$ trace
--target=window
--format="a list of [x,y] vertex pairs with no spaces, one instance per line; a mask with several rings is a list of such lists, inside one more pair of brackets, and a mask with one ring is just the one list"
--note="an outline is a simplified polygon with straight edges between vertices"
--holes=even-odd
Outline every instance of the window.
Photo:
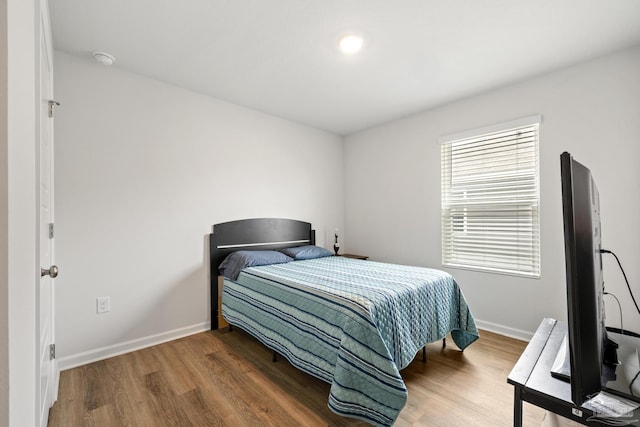
[[442,256],[444,265],[540,278],[539,174],[538,149],[538,128],[542,116],[535,116],[501,125],[447,137],[441,139],[441,174],[442,196],[441,212],[442,228]]

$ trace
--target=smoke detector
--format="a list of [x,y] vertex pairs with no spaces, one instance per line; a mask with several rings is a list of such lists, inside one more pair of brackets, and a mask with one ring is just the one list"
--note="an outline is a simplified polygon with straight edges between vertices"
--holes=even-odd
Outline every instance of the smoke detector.
[[96,61],[106,66],[111,66],[115,61],[115,57],[105,52],[95,51],[92,54]]

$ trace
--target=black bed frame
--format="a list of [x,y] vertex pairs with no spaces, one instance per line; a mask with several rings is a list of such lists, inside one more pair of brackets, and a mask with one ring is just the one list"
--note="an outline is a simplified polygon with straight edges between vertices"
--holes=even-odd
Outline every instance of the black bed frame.
[[218,280],[219,272],[218,267],[225,257],[234,251],[243,250],[269,250],[306,245],[315,245],[315,231],[311,227],[310,223],[296,220],[272,218],[256,218],[227,222],[213,225],[213,232],[209,235],[210,251],[210,284],[211,306],[211,330],[218,330]]

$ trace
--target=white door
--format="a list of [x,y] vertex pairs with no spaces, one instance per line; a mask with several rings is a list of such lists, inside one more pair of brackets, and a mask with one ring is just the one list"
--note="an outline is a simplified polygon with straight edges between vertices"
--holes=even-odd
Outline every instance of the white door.
[[51,350],[54,342],[54,282],[53,277],[57,276],[57,269],[54,265],[54,245],[51,225],[54,221],[53,202],[53,114],[56,106],[52,105],[53,95],[53,64],[51,38],[47,2],[43,0],[41,14],[40,49],[40,100],[39,177],[40,181],[39,196],[39,228],[38,232],[39,246],[39,257],[41,269],[41,278],[38,290],[36,294],[39,301],[39,355],[38,376],[39,382],[37,386],[39,393],[39,425],[43,427],[47,425],[49,409],[56,400],[57,388],[55,361]]

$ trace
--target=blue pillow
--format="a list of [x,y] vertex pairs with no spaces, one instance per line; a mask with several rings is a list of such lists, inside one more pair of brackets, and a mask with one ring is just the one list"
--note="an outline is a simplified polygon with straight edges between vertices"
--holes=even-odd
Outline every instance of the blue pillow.
[[227,256],[223,261],[218,268],[220,273],[229,279],[236,280],[241,270],[247,267],[283,263],[293,261],[293,258],[277,251],[236,251]]
[[301,260],[318,258],[331,256],[335,255],[327,249],[317,246],[313,245],[307,245],[305,246],[293,247],[280,249],[281,252],[297,260]]

